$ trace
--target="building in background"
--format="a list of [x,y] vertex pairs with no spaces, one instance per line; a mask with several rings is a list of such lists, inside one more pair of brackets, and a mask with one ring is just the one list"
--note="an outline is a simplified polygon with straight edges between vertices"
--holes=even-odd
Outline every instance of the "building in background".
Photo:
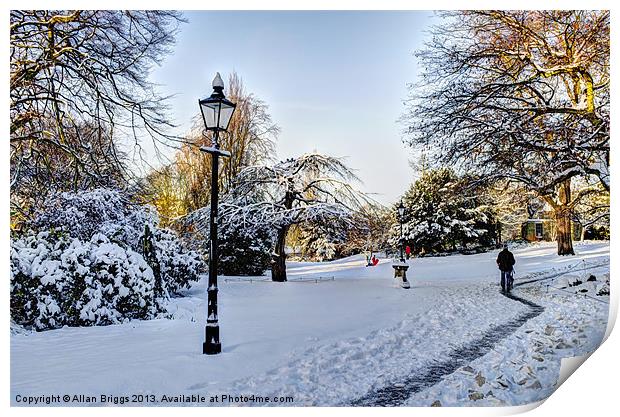
[[[545,211],[537,218],[530,218],[521,224],[521,238],[527,241],[552,241],[556,239],[556,223],[551,213]],[[582,240],[582,227],[579,223],[572,221],[572,238],[577,241]]]

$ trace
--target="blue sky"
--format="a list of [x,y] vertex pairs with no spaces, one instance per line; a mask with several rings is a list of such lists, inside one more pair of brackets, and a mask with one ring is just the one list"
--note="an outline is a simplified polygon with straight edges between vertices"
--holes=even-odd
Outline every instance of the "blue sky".
[[427,35],[425,31],[436,19],[430,11],[196,11],[186,13],[189,23],[182,26],[174,51],[151,76],[165,94],[176,94],[170,103],[175,122],[186,129],[198,110],[197,99],[211,93],[211,81],[218,70],[224,79],[234,70],[242,77],[247,90],[254,93],[268,104],[272,118],[282,129],[277,145],[278,160],[314,150],[335,156],[347,157],[347,164],[356,170],[363,183],[358,187],[366,192],[377,193],[376,199],[386,204],[393,202],[402,194],[413,179],[413,172],[409,166],[411,151],[402,144],[398,119],[403,109],[402,101],[407,95],[407,83],[416,81],[417,69],[413,52],[421,47]]

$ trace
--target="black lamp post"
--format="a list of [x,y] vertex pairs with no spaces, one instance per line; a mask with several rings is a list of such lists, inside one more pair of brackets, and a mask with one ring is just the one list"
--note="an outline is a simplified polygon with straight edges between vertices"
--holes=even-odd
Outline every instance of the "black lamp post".
[[224,84],[218,72],[212,83],[213,91],[212,96],[198,101],[200,107],[206,130],[213,132],[211,147],[202,146],[199,150],[212,154],[210,214],[210,251],[208,285],[207,293],[208,299],[207,321],[205,329],[205,341],[203,345],[203,354],[217,354],[221,352],[221,345],[219,335],[219,329],[217,303],[218,288],[217,283],[218,247],[217,239],[218,187],[219,157],[231,157],[230,152],[219,149],[219,132],[227,129],[236,105],[225,98],[223,91]]
[[400,228],[400,260],[401,262],[405,262],[403,250],[403,226],[405,210],[402,200],[401,200],[399,205],[397,208],[399,218]]

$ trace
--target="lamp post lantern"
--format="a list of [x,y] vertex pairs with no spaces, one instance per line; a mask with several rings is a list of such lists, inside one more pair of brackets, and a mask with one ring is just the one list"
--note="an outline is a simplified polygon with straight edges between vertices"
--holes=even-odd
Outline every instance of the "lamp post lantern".
[[403,251],[403,226],[405,210],[402,200],[401,200],[399,205],[397,209],[398,213],[399,220],[400,226],[400,260],[401,262],[405,262]]
[[404,247],[403,236],[403,226],[405,211],[405,207],[403,204],[402,199],[397,207],[398,220],[400,224],[400,262],[393,264],[395,278],[399,280],[401,287],[407,289],[411,287],[409,282],[407,279],[406,273],[409,267],[406,262],[404,258],[403,247]]
[[218,251],[217,219],[218,211],[218,185],[219,157],[231,157],[230,152],[219,149],[219,131],[226,131],[235,109],[236,105],[225,98],[223,91],[224,84],[218,72],[212,83],[213,91],[210,97],[198,101],[206,130],[213,132],[211,147],[203,146],[199,149],[212,155],[211,180],[210,217],[210,249],[207,296],[208,305],[207,314],[207,321],[205,329],[205,341],[203,345],[203,354],[217,354],[221,352],[221,344],[219,334],[217,299],[218,290],[217,283]]

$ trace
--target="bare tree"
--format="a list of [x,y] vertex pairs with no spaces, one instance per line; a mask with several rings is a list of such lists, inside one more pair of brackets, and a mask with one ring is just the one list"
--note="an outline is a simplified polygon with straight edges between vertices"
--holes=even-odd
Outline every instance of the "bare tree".
[[[219,178],[221,192],[226,193],[230,188],[234,179],[244,167],[263,163],[271,160],[275,154],[275,141],[280,130],[278,126],[273,122],[268,111],[268,105],[252,93],[247,92],[241,78],[234,72],[230,75],[226,94],[228,99],[234,102],[237,106],[229,125],[227,133],[220,135],[220,147],[232,153],[231,157],[222,159],[222,166]],[[198,148],[203,145],[211,145],[211,133],[205,134],[202,120],[196,115],[194,126],[186,138],[187,142],[176,155],[175,162],[178,174],[186,185],[184,202],[187,212],[203,207],[208,204],[211,170],[210,160]]]
[[609,190],[609,11],[468,11],[444,13],[445,22],[434,28],[432,40],[418,55],[424,68],[421,82],[413,87],[403,119],[407,126],[407,141],[413,145],[435,145],[439,159],[444,163],[483,175],[488,179],[510,179],[521,183],[544,199],[553,209],[557,226],[558,255],[573,254],[570,219],[573,208],[588,193],[572,192],[571,183],[572,178],[595,175],[604,187]]
[[[66,152],[47,141],[17,150],[12,148],[11,159],[12,178],[11,189],[11,217],[13,224],[17,225],[30,218],[33,213],[48,196],[56,191],[79,190],[99,187],[118,188],[126,182],[126,174],[121,164],[128,158],[121,150],[115,149],[112,141],[105,132],[99,132],[96,126],[89,123],[82,123],[65,132],[63,146],[71,152]],[[83,169],[87,165],[89,169]]]
[[354,211],[351,216],[351,223],[346,231],[346,238],[342,245],[342,252],[346,255],[350,255],[368,251],[370,257],[374,253],[388,248],[388,232],[390,228],[396,221],[394,211],[375,202],[370,202],[363,205]]
[[572,220],[581,226],[581,234],[580,239],[583,240],[587,229],[594,226],[609,228],[610,224],[610,193],[602,187],[600,183],[596,183],[591,180],[583,179],[575,183],[575,187],[579,189],[584,194],[589,190],[590,192],[576,204],[572,212]]
[[38,201],[37,196],[44,195],[47,188],[57,185],[62,189],[67,183],[46,183],[49,177],[61,176],[71,166],[72,189],[79,188],[81,176],[95,178],[101,165],[122,175],[126,169],[119,143],[126,140],[140,154],[142,138],[149,137],[156,143],[167,143],[174,138],[166,133],[171,124],[166,114],[166,99],[158,95],[147,77],[152,66],[160,63],[171,47],[181,19],[177,12],[159,11],[119,11],[13,10],[10,16],[10,85],[11,201],[13,208],[24,212]]

